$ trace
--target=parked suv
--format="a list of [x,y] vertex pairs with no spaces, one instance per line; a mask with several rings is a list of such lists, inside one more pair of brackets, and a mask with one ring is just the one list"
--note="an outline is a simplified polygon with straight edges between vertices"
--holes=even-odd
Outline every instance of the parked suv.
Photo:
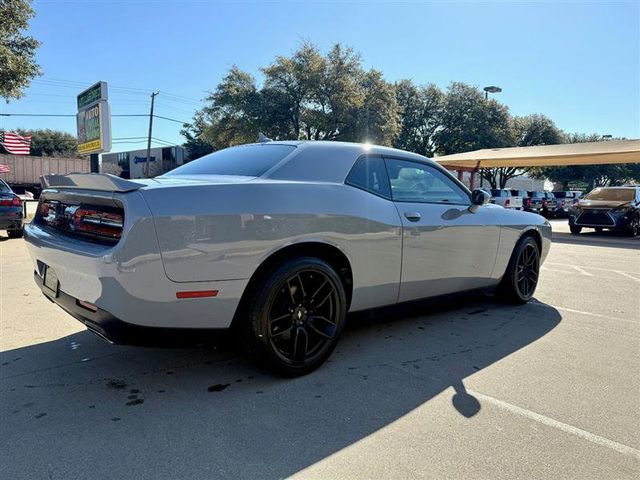
[[640,235],[640,186],[626,186],[624,187],[608,187],[596,188],[581,199],[571,208],[569,218],[569,225],[572,234],[579,234],[583,227],[594,228],[598,231],[604,229],[624,231],[633,236]]
[[555,217],[563,217],[568,216],[570,208],[576,203],[580,195],[580,192],[568,191],[564,191],[560,192],[552,192],[557,202],[557,205],[555,211]]
[[540,214],[546,217],[552,217],[557,207],[557,201],[555,197],[551,192],[539,191],[530,191],[529,196],[530,200],[528,208],[525,210]]
[[525,210],[527,209],[527,206],[530,201],[528,191],[524,190],[511,189],[510,191],[512,196],[514,197],[518,197],[522,199],[522,209]]
[[4,181],[0,179],[0,230],[6,230],[9,238],[18,238],[23,236],[23,208],[21,200]]
[[520,197],[512,195],[511,190],[505,189],[493,189],[490,191],[491,195],[491,202],[509,209],[515,209],[522,210],[523,206],[523,199]]

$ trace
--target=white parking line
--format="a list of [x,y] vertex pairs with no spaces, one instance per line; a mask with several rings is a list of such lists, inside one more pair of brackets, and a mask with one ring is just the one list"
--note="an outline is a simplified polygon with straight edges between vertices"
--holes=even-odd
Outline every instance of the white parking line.
[[593,276],[593,274],[589,272],[578,266],[574,265],[571,267],[580,273],[587,276]]
[[552,427],[581,438],[598,445],[603,446],[623,454],[632,456],[640,460],[640,450],[614,441],[551,418],[517,406],[478,392],[467,390],[467,392],[480,400],[494,405],[515,414],[528,418],[542,424]]
[[635,277],[634,275],[640,275],[640,272],[631,272],[612,269],[599,267],[585,266],[584,267],[568,264],[559,263],[555,262],[546,262],[542,265],[550,265],[566,267],[572,268],[578,271],[590,276],[594,275],[583,269],[587,268],[591,270],[603,271],[616,273],[625,276],[634,280],[640,282],[640,278]]
[[574,313],[582,315],[612,320],[629,323],[636,325],[640,324],[639,322],[631,319],[616,317],[608,315],[589,312],[553,305],[542,303],[537,301],[533,302],[533,301],[527,304],[544,308],[550,308],[571,313]]
[[615,272],[625,277],[636,281],[640,283],[640,279],[637,278],[625,272],[616,270]]

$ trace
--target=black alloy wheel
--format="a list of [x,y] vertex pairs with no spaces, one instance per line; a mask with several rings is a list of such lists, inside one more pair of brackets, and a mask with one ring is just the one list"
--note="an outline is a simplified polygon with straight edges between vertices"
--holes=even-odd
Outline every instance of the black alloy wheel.
[[536,245],[531,243],[525,244],[520,253],[516,265],[516,271],[517,287],[521,297],[529,299],[532,297],[538,282],[539,270],[539,253]]
[[259,358],[266,359],[277,371],[289,375],[301,375],[316,369],[325,362],[335,348],[344,325],[346,314],[346,300],[344,288],[340,279],[331,266],[320,259],[308,257],[290,260],[267,274],[250,308],[250,316],[254,345]]
[[497,293],[505,300],[511,303],[527,303],[533,296],[538,283],[540,264],[540,252],[537,242],[531,237],[527,236],[520,239],[515,248],[504,276],[498,288]]

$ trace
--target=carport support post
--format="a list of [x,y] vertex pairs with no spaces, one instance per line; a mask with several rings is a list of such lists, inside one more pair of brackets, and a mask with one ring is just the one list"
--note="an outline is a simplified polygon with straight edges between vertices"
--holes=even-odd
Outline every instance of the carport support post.
[[90,172],[93,173],[99,173],[99,154],[95,153],[90,155]]
[[475,182],[476,174],[478,171],[478,169],[476,168],[472,170],[470,174],[469,186],[470,190],[473,190],[475,187]]

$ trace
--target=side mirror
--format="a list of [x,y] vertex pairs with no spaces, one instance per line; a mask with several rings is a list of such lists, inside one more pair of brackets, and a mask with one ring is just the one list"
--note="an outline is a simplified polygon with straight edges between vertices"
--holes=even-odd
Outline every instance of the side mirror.
[[483,205],[490,202],[491,197],[488,192],[481,189],[474,189],[471,196],[471,200],[473,205]]

